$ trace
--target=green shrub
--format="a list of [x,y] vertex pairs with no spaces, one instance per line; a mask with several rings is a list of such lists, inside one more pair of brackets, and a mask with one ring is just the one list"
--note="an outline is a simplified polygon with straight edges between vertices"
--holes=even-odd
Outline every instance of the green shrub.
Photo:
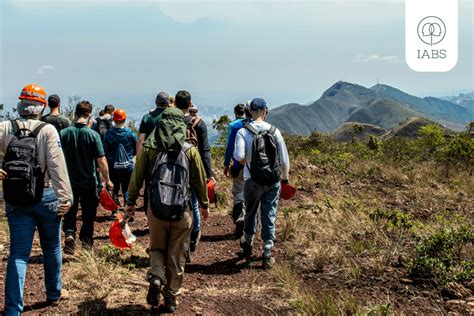
[[474,231],[467,226],[463,226],[457,229],[440,229],[419,243],[416,247],[415,255],[410,264],[410,271],[412,276],[418,278],[430,279],[437,283],[443,284],[448,282],[468,280],[474,278],[474,258],[463,255],[463,251],[474,243]]

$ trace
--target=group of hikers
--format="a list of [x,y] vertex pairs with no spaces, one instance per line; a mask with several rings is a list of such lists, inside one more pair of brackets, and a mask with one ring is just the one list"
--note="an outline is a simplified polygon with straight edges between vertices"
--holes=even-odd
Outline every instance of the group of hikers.
[[[142,187],[144,186],[144,209],[148,220],[150,268],[146,274],[150,284],[146,300],[150,306],[160,306],[160,296],[163,296],[162,310],[172,312],[177,308],[186,263],[190,261],[190,253],[195,251],[201,235],[201,219],[206,220],[209,215],[208,183],[215,180],[206,124],[200,117],[188,91],[178,91],[174,98],[161,91],[155,99],[156,108],[144,115],[139,127],[138,136],[126,126],[127,113],[123,110],[107,104],[97,118],[93,118],[93,105],[87,101],[81,101],[75,106],[73,123],[61,115],[59,95],[48,95],[38,84],[29,84],[22,89],[17,107],[19,119],[0,122],[0,178],[3,182],[3,189],[10,235],[10,247],[5,282],[5,315],[19,315],[23,310],[23,294],[27,263],[32,249],[34,233],[38,230],[43,257],[47,305],[57,304],[61,297],[61,271],[62,267],[61,226],[64,233],[64,254],[74,255],[79,242],[83,248],[91,249],[94,237],[94,224],[102,190],[112,190],[117,196],[122,193],[125,207],[123,211],[129,218],[133,218]],[[228,127],[224,174],[233,179],[233,204],[232,215],[245,262],[250,263],[258,221],[261,225],[263,269],[271,268],[274,263],[272,249],[274,245],[276,216],[282,183],[288,183],[289,159],[284,140],[279,130],[265,122],[268,109],[265,99],[255,98],[245,104],[238,104],[234,109],[235,118]],[[76,235],[79,204],[81,208],[82,223],[77,241]],[[48,106],[51,113],[43,115]]]

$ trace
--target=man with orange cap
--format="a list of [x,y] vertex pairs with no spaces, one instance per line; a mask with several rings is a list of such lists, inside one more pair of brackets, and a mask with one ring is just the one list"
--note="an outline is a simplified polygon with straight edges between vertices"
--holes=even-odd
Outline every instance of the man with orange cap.
[[[39,121],[46,106],[46,94],[43,88],[35,84],[30,84],[23,88],[17,108],[20,118],[16,120],[0,122],[0,160],[2,164],[0,171],[0,178],[3,182],[4,198],[6,202],[6,213],[9,225],[10,241],[10,249],[5,282],[5,306],[4,311],[6,315],[19,315],[23,310],[23,292],[26,270],[36,228],[39,232],[40,244],[43,252],[44,276],[47,304],[53,304],[59,300],[62,286],[61,275],[62,262],[60,226],[62,217],[71,207],[73,197],[64,155],[61,148],[60,138],[55,126]],[[28,169],[32,172],[23,172]]]
[[106,132],[104,138],[104,148],[109,167],[109,171],[111,180],[114,185],[114,193],[118,195],[121,188],[123,195],[125,201],[128,197],[128,187],[130,182],[130,178],[133,171],[133,159],[136,154],[137,136],[131,129],[125,126],[126,118],[127,118],[126,113],[123,109],[116,109],[113,114],[113,119],[115,123],[115,126]]

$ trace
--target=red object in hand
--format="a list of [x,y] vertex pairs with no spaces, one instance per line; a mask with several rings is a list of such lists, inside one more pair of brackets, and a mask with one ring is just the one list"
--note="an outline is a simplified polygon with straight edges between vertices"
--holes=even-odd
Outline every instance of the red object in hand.
[[280,198],[287,200],[293,198],[296,193],[297,190],[296,187],[286,183],[282,183],[281,186]]
[[100,203],[103,208],[110,211],[114,211],[119,209],[121,207],[120,202],[111,189],[107,188],[104,184],[104,187],[101,192],[99,197],[100,199]]
[[[109,230],[109,238],[113,245],[120,249],[133,248],[131,243],[135,240],[135,236],[131,233],[125,218],[124,219],[122,213],[118,213],[117,219],[112,224]],[[128,232],[130,236],[126,236]]]
[[207,184],[208,194],[209,202],[210,204],[215,203],[215,183],[213,179],[210,179]]

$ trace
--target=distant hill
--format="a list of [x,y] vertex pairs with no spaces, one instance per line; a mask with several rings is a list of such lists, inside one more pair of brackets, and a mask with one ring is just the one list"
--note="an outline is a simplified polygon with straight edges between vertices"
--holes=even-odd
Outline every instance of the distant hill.
[[400,90],[390,86],[382,84],[377,84],[370,89],[385,97],[390,98],[409,107],[414,110],[424,114],[426,117],[437,121],[444,125],[450,125],[450,123],[457,123],[461,125],[460,127],[450,126],[451,128],[458,129],[463,129],[467,122],[468,122],[474,118],[470,112],[464,107],[452,102],[438,98],[430,97],[421,98],[410,95]]
[[433,121],[422,117],[411,117],[405,121],[382,136],[384,140],[396,137],[405,138],[414,138],[419,137],[418,131],[424,126],[434,124],[438,124]]
[[471,116],[471,120],[473,115],[474,117],[474,92],[470,92],[472,93],[462,93],[457,96],[443,97],[440,99],[451,102],[463,107],[470,112]]
[[390,99],[378,98],[370,102],[365,106],[355,112],[349,117],[348,121],[353,122],[367,123],[379,126],[385,129],[389,129],[395,127],[402,121],[404,121],[410,117],[417,116],[421,116],[421,114]]
[[386,130],[380,127],[375,125],[355,122],[346,122],[336,129],[330,136],[334,141],[339,142],[349,142],[353,140],[357,140],[365,143],[369,141],[371,135],[379,137],[387,132]]
[[387,85],[378,84],[369,89],[356,84],[339,81],[326,90],[319,99],[308,105],[304,105],[293,103],[284,105],[270,111],[267,119],[270,123],[291,134],[308,135],[314,131],[331,132],[346,122],[356,122],[377,125],[383,128],[389,129],[404,121],[409,117],[427,117],[451,129],[458,131],[464,130],[467,122],[474,119],[474,117],[469,110],[462,106],[449,101],[431,97],[419,98]]
[[343,123],[347,121],[351,114],[363,106],[369,101],[377,96],[375,92],[359,85],[339,81],[324,92],[321,98],[307,106],[296,104],[287,104],[270,111],[267,119],[270,123],[275,125],[284,131],[293,134],[307,135],[316,130],[329,132],[334,130]]

